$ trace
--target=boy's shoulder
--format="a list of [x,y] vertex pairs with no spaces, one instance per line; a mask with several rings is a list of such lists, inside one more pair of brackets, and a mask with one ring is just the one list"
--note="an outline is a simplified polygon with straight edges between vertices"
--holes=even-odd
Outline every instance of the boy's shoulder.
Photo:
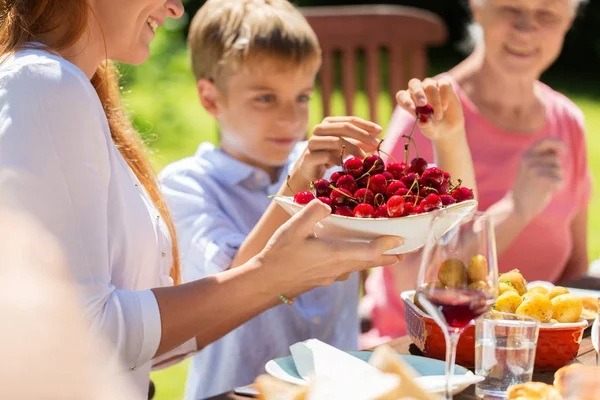
[[220,151],[212,143],[206,142],[199,145],[195,154],[170,163],[161,170],[158,176],[160,182],[164,185],[171,186],[177,182],[184,181],[189,185],[192,182],[200,185],[214,180],[214,170],[222,165],[222,161],[218,163]]

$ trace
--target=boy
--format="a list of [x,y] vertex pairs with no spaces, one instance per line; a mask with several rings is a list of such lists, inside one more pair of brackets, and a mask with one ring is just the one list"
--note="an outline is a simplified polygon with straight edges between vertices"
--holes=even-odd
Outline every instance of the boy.
[[[267,197],[274,194],[292,195],[285,178],[290,175],[289,186],[296,192],[308,190],[310,181],[322,177],[327,169],[339,164],[341,149],[345,145],[345,154],[361,157],[376,149],[381,128],[373,123],[353,117],[328,118],[315,129],[309,143],[305,142],[308,124],[308,103],[321,62],[321,52],[316,36],[302,15],[287,0],[208,0],[194,18],[189,36],[193,68],[202,105],[218,121],[220,130],[220,149],[203,142],[195,156],[178,161],[166,167],[161,174],[163,189],[178,229],[184,281],[196,280],[240,265],[260,252],[275,231],[290,216]],[[195,355],[190,366],[186,388],[186,399],[196,399],[209,397],[253,382],[268,360],[289,354],[289,346],[304,339],[317,338],[338,348],[350,350],[358,348],[359,325],[357,308],[359,292],[358,275],[353,273],[347,280],[303,294],[291,304],[282,304],[249,321]]]

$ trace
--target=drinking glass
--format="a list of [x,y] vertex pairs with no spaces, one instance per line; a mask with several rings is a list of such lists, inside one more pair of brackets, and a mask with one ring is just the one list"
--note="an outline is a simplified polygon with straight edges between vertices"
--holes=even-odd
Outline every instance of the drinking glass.
[[493,225],[489,215],[481,212],[472,212],[466,215],[463,209],[458,208],[450,210],[444,209],[435,212],[423,251],[423,255],[417,281],[415,298],[420,304],[444,331],[446,346],[446,382],[445,399],[452,399],[452,388],[451,379],[454,373],[457,344],[461,334],[471,321],[490,310],[498,294],[498,276],[496,246]]
[[475,373],[485,377],[484,381],[477,383],[476,388],[476,395],[481,398],[488,399],[505,399],[509,386],[528,382],[532,379],[540,321],[529,316],[506,313],[492,312],[486,314],[476,321]]

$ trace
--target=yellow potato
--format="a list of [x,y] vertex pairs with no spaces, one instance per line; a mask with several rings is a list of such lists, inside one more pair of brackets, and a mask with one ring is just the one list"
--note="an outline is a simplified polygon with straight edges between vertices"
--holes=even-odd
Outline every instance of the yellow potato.
[[488,272],[488,265],[487,261],[485,257],[481,255],[476,255],[471,258],[468,267],[468,276],[470,281],[473,282],[479,281],[483,281],[487,280]]
[[499,282],[509,282],[512,287],[514,287],[521,296],[527,292],[526,284],[528,284],[518,269],[514,269],[510,271],[499,276]]
[[443,262],[438,272],[438,278],[440,282],[449,288],[462,288],[466,287],[468,283],[467,270],[463,262],[457,259],[449,259]]
[[521,304],[522,300],[516,291],[509,290],[504,293],[497,298],[494,307],[495,310],[501,312],[514,313]]
[[489,285],[486,282],[482,281],[474,281],[468,285],[468,289],[470,290],[481,291],[489,291],[490,289]]
[[551,301],[554,297],[564,294],[568,294],[569,293],[568,289],[565,288],[560,286],[556,286],[552,288],[551,288],[546,295]]
[[583,307],[583,303],[580,297],[572,294],[563,294],[555,297],[551,300],[553,308],[553,318],[562,323],[571,323],[579,321]]
[[499,282],[499,295],[500,295],[507,291],[512,291],[518,294],[518,291],[508,283],[504,282]]
[[535,286],[533,287],[528,289],[528,292],[536,292],[545,295],[548,293],[548,289],[544,287],[540,286]]
[[545,296],[538,293],[530,293],[523,297],[525,297],[522,303],[520,304],[515,313],[530,316],[539,320],[540,322],[545,323],[550,322],[553,315],[553,307],[551,301]]

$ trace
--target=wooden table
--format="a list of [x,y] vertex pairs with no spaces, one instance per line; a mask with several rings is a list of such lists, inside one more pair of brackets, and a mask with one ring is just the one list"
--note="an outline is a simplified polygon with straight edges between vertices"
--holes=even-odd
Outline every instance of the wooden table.
[[[596,353],[592,345],[590,334],[590,327],[584,333],[584,337],[581,344],[577,359],[573,362],[579,362],[585,365],[596,365]],[[419,349],[413,344],[408,336],[403,337],[387,343],[399,354],[403,354],[422,355]],[[573,287],[597,290],[600,290],[600,279],[587,276],[575,281],[566,282],[562,285],[569,287]],[[546,372],[534,372],[532,380],[545,383],[552,384],[554,377],[554,371]],[[478,399],[475,395],[475,386],[473,385],[453,398],[456,400],[465,400]],[[247,400],[248,397],[239,396],[232,393],[226,393],[221,395],[210,398],[209,400]]]

